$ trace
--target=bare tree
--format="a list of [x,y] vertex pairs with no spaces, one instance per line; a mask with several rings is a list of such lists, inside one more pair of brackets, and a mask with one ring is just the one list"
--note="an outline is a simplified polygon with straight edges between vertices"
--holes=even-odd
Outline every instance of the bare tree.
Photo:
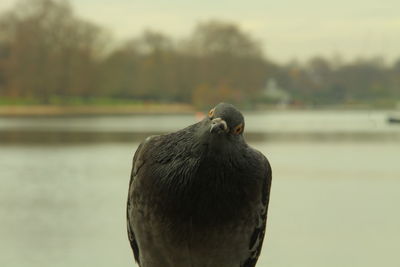
[[96,87],[94,73],[101,37],[101,29],[96,26],[75,17],[67,1],[43,0],[24,0],[17,3],[15,8],[2,17],[0,24],[4,32],[2,39],[11,51],[4,61],[5,71],[7,82],[7,91],[12,95],[27,97],[36,96],[47,102],[52,95],[86,95]]

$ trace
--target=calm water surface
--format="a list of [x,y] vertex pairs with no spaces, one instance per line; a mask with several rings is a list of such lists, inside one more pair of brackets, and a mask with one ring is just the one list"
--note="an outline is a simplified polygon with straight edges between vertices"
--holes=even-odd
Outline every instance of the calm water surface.
[[[331,135],[325,139],[300,141],[287,138],[283,140],[249,140],[250,144],[262,151],[271,161],[274,175],[266,240],[258,266],[263,267],[339,267],[399,266],[400,215],[398,211],[400,200],[400,142],[383,134],[389,132],[395,136],[400,133],[400,127],[386,125],[384,113],[325,113],[325,116],[309,112],[294,114],[280,112],[273,114],[254,114],[247,116],[247,129],[256,132],[270,131],[295,132],[308,132],[323,131],[340,133],[348,131],[356,133],[352,139],[336,139]],[[0,266],[15,267],[26,266],[39,267],[134,266],[125,228],[125,204],[132,156],[139,141],[112,141],[92,143],[72,142],[47,143],[45,139],[38,143],[18,143],[18,139],[11,142],[0,141]],[[69,131],[164,131],[186,125],[194,121],[192,116],[147,117],[128,117],[21,119],[0,119],[0,131],[21,131],[24,135],[34,131]],[[370,131],[379,135],[370,140],[359,139],[357,134]]]

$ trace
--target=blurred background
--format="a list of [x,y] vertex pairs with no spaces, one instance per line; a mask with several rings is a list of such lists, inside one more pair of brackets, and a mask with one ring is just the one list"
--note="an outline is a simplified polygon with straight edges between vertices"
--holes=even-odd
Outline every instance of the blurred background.
[[221,101],[233,103],[243,111],[246,121],[245,135],[248,143],[264,153],[272,164],[274,178],[272,188],[267,235],[258,266],[285,267],[338,267],[399,266],[400,217],[397,211],[400,201],[400,28],[400,1],[340,0],[330,3],[312,0],[269,3],[260,0],[203,2],[172,1],[34,0],[1,0],[0,8],[0,265],[9,267],[30,266],[134,266],[125,226],[125,207],[132,157],[138,145],[146,136],[174,131],[196,122],[212,107]]

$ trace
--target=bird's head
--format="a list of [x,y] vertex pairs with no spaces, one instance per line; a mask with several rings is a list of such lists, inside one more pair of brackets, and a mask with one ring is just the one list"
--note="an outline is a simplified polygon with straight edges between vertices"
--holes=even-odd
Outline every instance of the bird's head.
[[204,120],[209,132],[212,137],[229,137],[227,138],[241,137],[243,133],[245,124],[244,122],[244,118],[240,111],[236,109],[233,105],[226,103],[220,103],[213,108],[209,111],[207,116]]

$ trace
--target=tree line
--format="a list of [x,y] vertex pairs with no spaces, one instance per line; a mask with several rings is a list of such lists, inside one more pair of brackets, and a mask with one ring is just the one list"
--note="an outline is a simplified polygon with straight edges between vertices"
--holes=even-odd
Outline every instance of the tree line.
[[[10,10],[0,15],[0,98],[34,99],[44,104],[51,103],[56,99],[61,102],[74,98],[88,100],[94,97],[114,99],[128,99],[133,101],[172,102],[190,103],[201,107],[223,100],[242,105],[267,104],[276,104],[283,101],[289,105],[317,105],[372,104],[390,107],[400,100],[400,58],[395,64],[387,65],[379,58],[362,59],[349,62],[342,62],[339,57],[332,59],[316,57],[304,63],[292,62],[285,64],[279,64],[268,59],[264,54],[258,41],[235,24],[221,21],[208,21],[199,23],[187,37],[179,41],[157,31],[148,30],[123,42],[115,42],[110,34],[100,26],[77,16],[68,1],[58,0],[21,0]],[[274,89],[268,88],[272,80],[276,91],[283,92],[285,96],[271,93]]]

